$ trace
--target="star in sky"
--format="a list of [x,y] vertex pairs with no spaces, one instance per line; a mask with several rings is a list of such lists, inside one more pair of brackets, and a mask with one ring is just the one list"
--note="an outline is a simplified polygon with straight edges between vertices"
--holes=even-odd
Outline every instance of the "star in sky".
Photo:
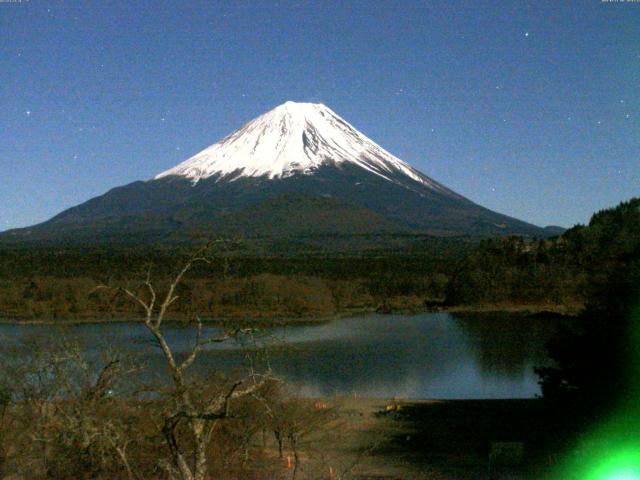
[[530,33],[529,35],[529,32],[525,32],[524,35],[525,37],[529,37]]

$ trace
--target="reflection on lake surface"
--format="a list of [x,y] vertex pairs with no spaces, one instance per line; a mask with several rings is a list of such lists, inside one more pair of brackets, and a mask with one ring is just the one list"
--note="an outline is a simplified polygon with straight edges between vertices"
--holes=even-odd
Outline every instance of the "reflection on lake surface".
[[[311,396],[348,395],[356,393],[364,397],[389,398],[395,396],[406,398],[527,398],[540,394],[533,368],[546,362],[544,345],[552,331],[553,321],[519,316],[466,315],[461,317],[446,313],[429,313],[416,315],[369,315],[338,320],[327,324],[267,329],[241,345],[237,343],[213,344],[201,356],[193,368],[202,372],[214,368],[230,371],[252,363],[260,369],[268,363],[276,374],[294,386],[300,394]],[[88,350],[96,350],[105,345],[115,346],[134,353],[145,354],[148,376],[163,375],[163,364],[160,352],[149,340],[150,336],[143,325],[135,323],[106,323],[80,325],[67,328],[66,334],[79,337]],[[18,340],[26,335],[60,335],[59,329],[50,325],[0,325],[0,333],[5,341]],[[175,350],[184,352],[193,341],[193,330],[175,325],[166,325],[167,339]],[[204,333],[213,335],[219,331],[216,327],[205,327]]]

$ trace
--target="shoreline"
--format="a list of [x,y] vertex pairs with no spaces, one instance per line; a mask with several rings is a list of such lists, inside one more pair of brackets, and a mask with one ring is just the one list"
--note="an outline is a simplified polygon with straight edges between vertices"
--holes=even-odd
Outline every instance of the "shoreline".
[[[280,316],[267,313],[260,315],[243,316],[237,315],[212,318],[202,318],[203,324],[223,326],[231,322],[243,324],[251,324],[262,327],[271,327],[301,325],[320,325],[332,322],[347,317],[373,314],[388,315],[417,315],[429,313],[482,314],[521,314],[525,316],[544,316],[568,318],[575,317],[582,309],[576,305],[518,304],[497,304],[495,305],[460,305],[443,307],[414,309],[397,309],[383,310],[379,308],[365,308],[342,311],[326,315]],[[105,318],[97,315],[91,315],[76,317],[53,318],[49,317],[32,318],[23,316],[15,316],[11,317],[0,314],[0,325],[42,325],[71,326],[89,324],[102,324],[135,323],[143,322],[143,317],[129,316]],[[188,320],[184,315],[165,319],[168,324],[187,324]]]

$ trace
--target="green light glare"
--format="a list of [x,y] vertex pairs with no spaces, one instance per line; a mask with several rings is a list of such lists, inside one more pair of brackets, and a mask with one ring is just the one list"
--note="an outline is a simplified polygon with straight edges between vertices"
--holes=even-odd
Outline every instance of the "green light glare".
[[608,480],[639,480],[640,476],[637,474],[633,472],[619,472],[614,474],[605,478]]
[[636,449],[628,449],[600,459],[601,461],[590,470],[585,477],[585,480],[640,480],[640,452]]

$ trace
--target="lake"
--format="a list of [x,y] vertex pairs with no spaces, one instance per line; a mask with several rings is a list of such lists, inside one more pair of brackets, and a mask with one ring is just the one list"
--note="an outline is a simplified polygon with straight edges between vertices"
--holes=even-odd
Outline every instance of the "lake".
[[[259,369],[269,364],[275,373],[292,385],[299,394],[306,396],[357,395],[374,398],[449,399],[467,399],[532,398],[540,393],[533,367],[547,363],[544,346],[554,329],[556,321],[516,315],[457,315],[446,313],[426,313],[414,315],[384,315],[374,314],[341,319],[326,324],[270,328],[259,332],[244,341],[210,345],[192,368],[201,372],[212,369],[222,369],[232,374],[250,364]],[[143,325],[136,323],[102,323],[79,325],[65,328],[64,334],[79,338],[86,349],[95,352],[103,348],[118,348],[144,356],[147,369],[145,375],[162,377],[164,371],[160,352]],[[22,325],[2,324],[0,330],[4,342],[23,339],[35,335],[60,337],[63,333],[56,327],[49,325]],[[193,340],[193,330],[174,324],[166,324],[166,337],[176,351],[185,352]],[[205,327],[202,335],[214,335],[220,331],[214,327]]]

